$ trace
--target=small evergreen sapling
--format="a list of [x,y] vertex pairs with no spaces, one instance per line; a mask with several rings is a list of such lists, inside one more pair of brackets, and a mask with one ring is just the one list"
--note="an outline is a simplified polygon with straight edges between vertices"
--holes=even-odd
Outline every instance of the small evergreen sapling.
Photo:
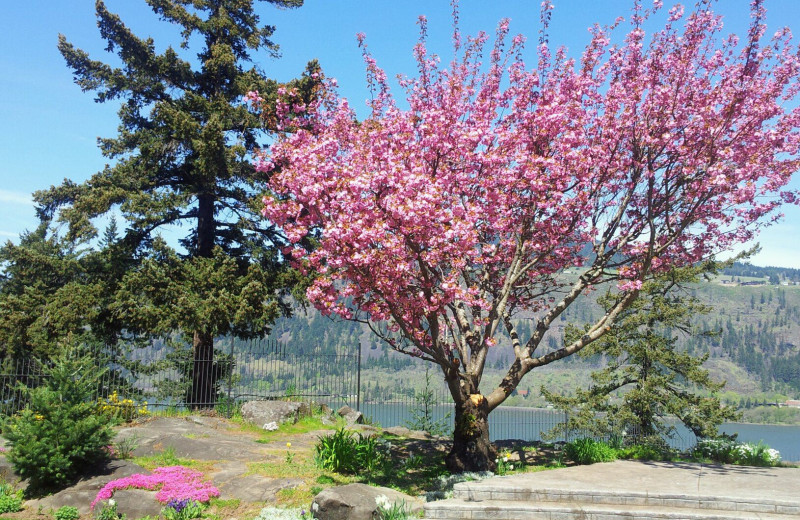
[[421,392],[417,392],[414,397],[415,405],[409,411],[412,417],[411,420],[406,421],[406,426],[411,429],[425,431],[434,436],[442,436],[449,433],[448,421],[451,415],[450,411],[440,419],[434,419],[433,414],[433,409],[436,404],[435,395],[431,387],[431,379],[429,367],[426,366],[425,379],[425,384]]
[[28,492],[35,493],[63,488],[87,470],[107,460],[108,454],[106,447],[110,444],[113,435],[110,418],[98,412],[93,397],[104,371],[98,369],[87,356],[78,355],[74,349],[58,356],[52,365],[44,367],[45,378],[43,386],[32,388],[23,387],[29,398],[29,406],[6,421],[3,426],[3,434],[9,441],[11,446],[8,457],[18,475],[29,480]]

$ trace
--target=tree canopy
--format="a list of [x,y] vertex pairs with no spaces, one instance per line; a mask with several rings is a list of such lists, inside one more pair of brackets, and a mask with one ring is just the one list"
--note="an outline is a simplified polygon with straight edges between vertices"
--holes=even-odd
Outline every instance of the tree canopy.
[[[523,59],[524,36],[509,37],[509,21],[501,20],[492,46],[484,33],[464,39],[456,26],[453,36],[454,58],[447,66],[427,51],[425,18],[420,18],[422,38],[414,50],[418,65],[418,75],[399,79],[407,107],[397,104],[384,74],[360,37],[373,94],[370,115],[362,121],[330,85],[317,102],[303,105],[302,119],[285,118],[284,125],[297,127],[266,154],[257,167],[271,176],[264,212],[295,246],[284,251],[297,265],[320,274],[306,294],[322,311],[364,321],[396,349],[440,365],[456,405],[455,443],[447,464],[454,470],[492,468],[493,460],[485,417],[506,399],[529,371],[580,351],[607,333],[649,278],[677,266],[690,265],[752,238],[760,227],[769,223],[782,203],[795,201],[795,194],[784,188],[800,164],[800,108],[791,108],[800,88],[800,58],[787,28],[766,39],[763,6],[756,1],[749,35],[742,40],[721,36],[722,20],[702,1],[694,9],[635,6],[627,34],[618,45],[611,38],[622,26],[592,27],[592,39],[579,59],[570,59],[564,49],[551,49],[546,36],[551,3],[543,2],[543,31],[532,68]],[[584,334],[554,351],[544,351],[544,335],[570,304],[601,284],[612,284],[621,296]],[[502,382],[495,389],[479,389],[488,352],[502,327],[512,339],[514,358]],[[298,94],[288,89],[279,102],[277,113],[297,112]],[[531,337],[520,337],[511,317],[531,320]],[[643,22],[662,16],[664,28],[646,36]],[[319,237],[319,246],[311,251],[302,245],[309,236]]]
[[[97,102],[121,101],[118,136],[98,139],[103,154],[114,162],[80,185],[70,180],[34,194],[42,220],[56,219],[67,224],[66,240],[80,241],[93,238],[97,234],[93,218],[118,212],[124,220],[123,231],[114,244],[132,261],[113,284],[112,310],[120,330],[135,333],[155,334],[178,329],[192,339],[195,356],[195,380],[189,400],[194,403],[213,402],[213,337],[230,333],[247,337],[263,334],[282,307],[280,293],[289,291],[299,279],[286,269],[277,251],[283,240],[257,212],[264,176],[254,170],[251,155],[266,131],[275,130],[249,111],[243,96],[257,90],[269,105],[280,86],[252,63],[257,50],[276,58],[279,49],[271,38],[276,28],[262,24],[251,0],[146,0],[156,15],[182,29],[181,51],[170,47],[158,54],[153,39],[137,37],[101,0],[96,3],[98,26],[108,52],[115,53],[122,64],[118,68],[94,59],[60,35],[59,49],[74,74],[75,82],[85,91],[93,91]],[[317,63],[311,61],[301,76],[288,84],[307,103],[313,98],[319,75]],[[181,234],[179,250],[159,238],[164,231]],[[267,0],[271,5],[299,7],[303,0]],[[196,56],[185,56],[184,49],[198,45]]]

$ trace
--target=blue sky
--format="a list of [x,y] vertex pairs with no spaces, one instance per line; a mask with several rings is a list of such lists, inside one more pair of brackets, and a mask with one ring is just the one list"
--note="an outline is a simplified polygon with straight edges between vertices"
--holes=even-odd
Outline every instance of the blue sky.
[[[104,52],[105,42],[99,37],[92,0],[31,0],[5,3],[0,24],[0,220],[0,240],[17,241],[18,233],[37,226],[30,194],[68,178],[80,183],[107,164],[96,146],[96,138],[116,135],[118,103],[96,104],[91,93],[80,92],[56,47],[59,32],[96,59],[113,62],[114,57]],[[448,60],[450,56],[451,12],[448,0],[307,0],[301,9],[283,10],[259,3],[262,22],[276,25],[275,41],[281,45],[282,58],[273,61],[264,54],[255,57],[259,66],[275,79],[288,80],[300,72],[309,59],[318,58],[326,74],[338,79],[341,93],[359,108],[368,96],[365,86],[363,64],[355,39],[356,32],[365,32],[370,50],[391,78],[398,73],[411,74],[415,71],[411,50],[418,38],[417,15],[424,14],[429,18],[430,48]],[[618,15],[628,16],[632,0],[554,0],[555,7],[550,35],[551,44],[568,46],[571,56],[577,57],[588,40],[587,27],[596,22],[609,23]],[[533,45],[539,29],[538,0],[461,0],[461,25],[464,35],[483,30],[492,33],[500,18],[511,18],[511,32],[526,34]],[[800,209],[785,208],[786,218],[760,235],[762,250],[752,263],[800,268]],[[180,43],[177,29],[159,21],[142,0],[106,0],[106,5],[140,36],[152,35],[159,50]],[[767,0],[769,35],[779,26],[789,25],[800,37],[800,0]],[[748,0],[719,0],[716,10],[725,16],[726,31],[745,35],[749,21]],[[800,189],[800,174],[791,183]]]

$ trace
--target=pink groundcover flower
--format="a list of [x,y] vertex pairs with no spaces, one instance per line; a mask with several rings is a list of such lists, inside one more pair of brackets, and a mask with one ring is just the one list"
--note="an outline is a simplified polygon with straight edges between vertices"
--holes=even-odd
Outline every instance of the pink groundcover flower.
[[207,502],[213,497],[219,497],[219,490],[209,482],[203,479],[203,473],[181,466],[157,467],[150,475],[136,474],[109,482],[100,490],[91,504],[92,510],[98,502],[110,499],[116,490],[132,488],[150,490],[157,490],[156,499],[163,504],[171,500],[181,500],[186,499]]

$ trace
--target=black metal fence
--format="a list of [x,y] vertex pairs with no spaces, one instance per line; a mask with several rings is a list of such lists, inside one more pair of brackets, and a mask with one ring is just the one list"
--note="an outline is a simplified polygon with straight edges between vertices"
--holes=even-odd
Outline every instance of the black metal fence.
[[[214,354],[205,359],[195,359],[190,346],[180,342],[160,340],[143,347],[104,347],[85,350],[98,370],[104,371],[98,385],[96,398],[109,406],[130,407],[156,414],[182,409],[215,407],[226,412],[233,410],[236,403],[256,399],[300,398],[335,406],[347,405],[357,408],[359,399],[358,370],[359,357],[356,352],[329,350],[314,347],[290,348],[284,343],[272,340],[243,341],[233,338],[215,340]],[[0,367],[0,403],[4,414],[12,414],[24,407],[27,401],[19,383],[32,388],[41,385],[45,376],[41,364],[32,358],[5,360]],[[194,387],[201,376],[208,380],[203,384],[212,390],[198,393]]]
[[[382,398],[362,401],[360,359],[358,349],[326,349],[319,347],[302,347],[272,340],[241,341],[232,337],[215,340],[214,356],[209,359],[194,359],[191,346],[179,341],[162,340],[137,348],[101,348],[88,351],[98,370],[105,370],[95,397],[106,406],[119,407],[127,415],[146,409],[149,414],[168,413],[182,409],[214,407],[229,415],[238,404],[248,400],[290,398],[324,403],[335,409],[343,405],[359,409],[369,419],[385,427],[412,425],[412,410],[420,408],[419,398],[412,393],[393,393]],[[564,411],[519,407],[500,406],[489,417],[491,440],[519,439],[525,441],[541,441],[546,434],[568,420]],[[33,359],[8,360],[0,365],[0,413],[12,414],[25,406],[25,393],[20,389],[19,382],[31,387],[40,386],[44,377],[41,365]],[[440,423],[447,432],[453,429],[453,403],[446,387],[436,385],[429,400],[431,419]],[[210,377],[211,398],[198,403],[192,383],[198,371]],[[681,433],[668,441],[674,448],[687,449],[695,443],[694,436]],[[546,440],[571,441],[568,432]]]
[[[489,415],[489,430],[491,440],[500,440],[515,439],[527,441],[535,441],[542,440],[547,432],[566,421],[567,417],[563,411],[550,409],[500,406]],[[365,400],[360,409],[365,416],[384,427],[399,426],[413,426],[412,410],[420,410],[421,404],[416,396],[395,395],[389,400]],[[431,390],[429,405],[430,420],[441,425],[450,433],[454,427],[454,406],[449,391],[445,388]],[[568,440],[567,435],[560,435],[550,440],[556,441]]]

